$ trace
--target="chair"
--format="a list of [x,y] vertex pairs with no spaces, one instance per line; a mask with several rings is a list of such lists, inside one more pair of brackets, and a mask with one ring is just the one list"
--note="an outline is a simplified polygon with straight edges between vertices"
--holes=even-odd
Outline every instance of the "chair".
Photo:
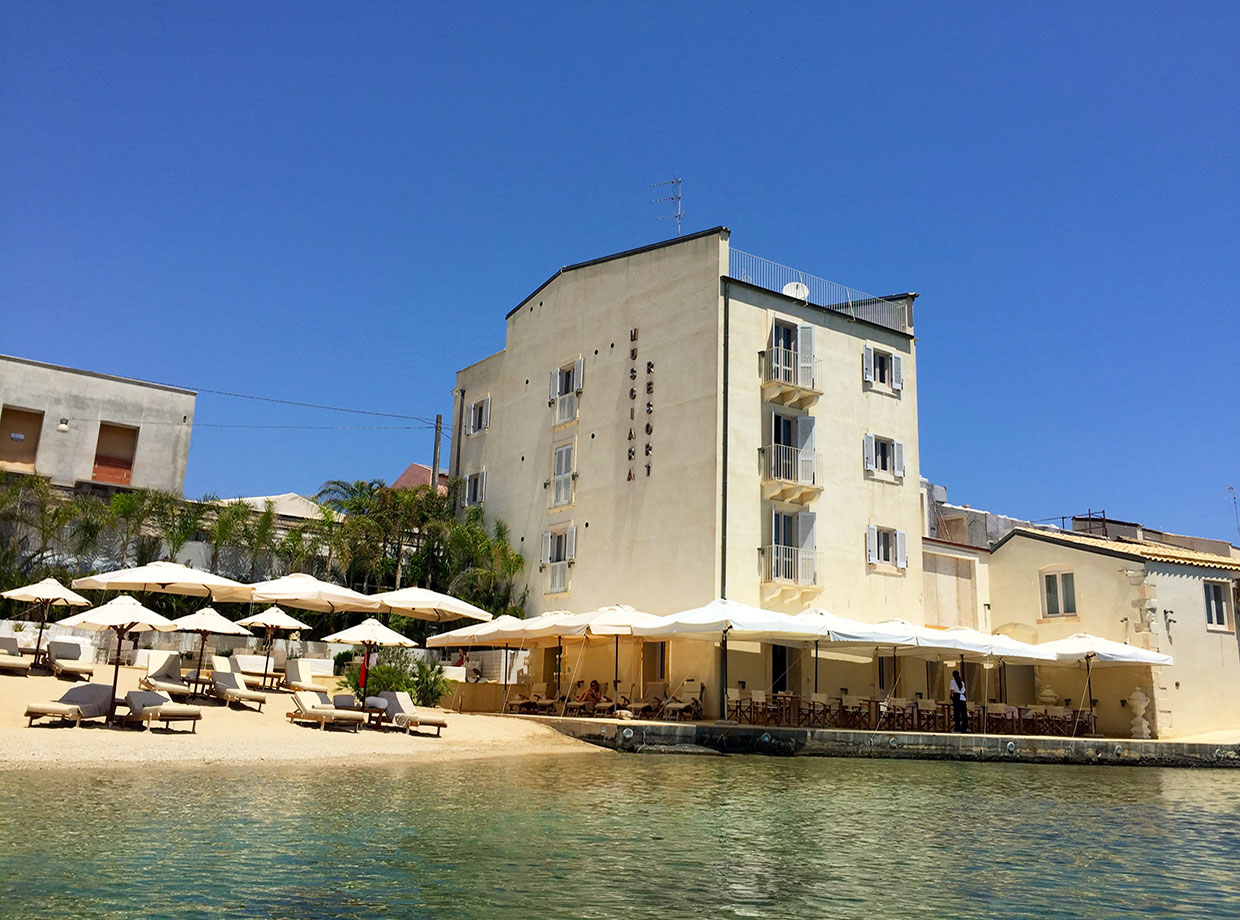
[[705,685],[695,679],[689,678],[683,683],[678,693],[671,699],[664,703],[662,711],[663,717],[675,721],[687,720],[692,721],[702,718],[703,712],[702,699],[705,689]]
[[1071,732],[1071,719],[1068,708],[1061,706],[1051,706],[1047,705],[1044,724],[1045,734],[1059,736],[1068,736]]
[[221,672],[213,672],[212,679],[214,692],[217,697],[230,704],[234,703],[243,704],[247,702],[257,703],[257,711],[261,712],[262,706],[266,701],[266,694],[250,688],[241,674],[229,671]]
[[79,726],[83,720],[104,717],[108,714],[112,700],[111,687],[101,684],[87,683],[71,687],[58,701],[28,704],[25,715],[29,719],[28,728],[39,718],[53,718]]
[[605,703],[610,703],[614,709],[614,702],[603,698],[596,702],[571,699],[565,702],[564,714],[568,716],[596,715],[600,707]]
[[938,701],[921,699],[915,701],[915,711],[916,731],[923,731],[942,732],[947,730],[945,713]]
[[163,722],[165,729],[170,729],[170,723],[174,721],[188,721],[192,722],[191,733],[196,733],[196,724],[202,715],[200,707],[173,702],[164,692],[146,690],[135,690],[126,694],[125,703],[131,713],[120,718],[121,724],[138,724],[146,728],[153,722]]
[[1043,724],[1046,718],[1046,705],[1030,705],[1020,707],[1020,731],[1025,734],[1040,734],[1043,730]]
[[888,730],[905,731],[915,730],[916,716],[916,707],[910,704],[910,701],[904,698],[890,698],[880,704],[879,726]]
[[661,707],[667,694],[666,681],[653,681],[646,685],[645,693],[641,699],[632,701],[629,707],[636,717],[653,717]]
[[741,724],[745,724],[752,719],[751,705],[749,699],[745,697],[743,691],[738,688],[727,688],[726,693],[726,705],[727,709],[726,718]]
[[620,694],[617,688],[617,699],[609,699],[605,697],[594,705],[594,717],[613,717],[618,707],[627,706],[631,697],[633,696],[633,690],[631,685],[628,694]]
[[89,678],[93,676],[94,664],[83,660],[82,655],[83,651],[82,646],[74,642],[51,640],[47,647],[48,663],[57,677],[62,677],[66,674],[72,678]]
[[0,637],[0,670],[20,671],[24,673],[29,671],[32,662],[23,657],[15,637],[8,636]]
[[313,691],[319,689],[314,682],[309,663],[307,659],[292,659],[287,661],[285,675],[282,683],[283,687],[292,690],[302,690]]
[[532,712],[533,708],[534,700],[532,696],[528,696],[524,693],[520,691],[516,691],[514,696],[507,700],[506,705],[507,711],[511,713]]
[[834,707],[827,695],[819,693],[812,693],[809,702],[802,701],[798,717],[798,725],[813,727],[826,728],[831,724],[834,713]]
[[434,727],[436,737],[440,737],[441,731],[448,723],[439,715],[422,708],[416,708],[408,692],[384,691],[379,695],[387,704],[384,720],[389,722],[409,733],[412,729],[425,726]]
[[189,696],[191,692],[189,685],[181,678],[180,653],[176,651],[152,651],[147,660],[147,673],[139,679],[139,686],[145,690],[162,692],[172,696]]
[[765,690],[754,690],[750,692],[749,709],[750,723],[756,725],[771,725],[775,719],[777,712],[777,708],[774,702]]
[[296,691],[291,695],[296,709],[286,714],[286,719],[295,724],[301,722],[316,724],[324,731],[328,725],[351,727],[355,732],[365,720],[365,715],[359,711],[333,709],[325,693],[317,693],[309,691]]
[[538,712],[550,712],[560,703],[556,697],[548,695],[548,684],[544,682],[533,684],[529,707],[529,711]]
[[851,695],[842,696],[840,711],[840,724],[842,728],[858,730],[868,730],[870,726],[870,710],[869,701],[859,696]]
[[984,729],[986,733],[1009,734],[1015,733],[1015,724],[1014,711],[1003,703],[986,703],[984,709]]

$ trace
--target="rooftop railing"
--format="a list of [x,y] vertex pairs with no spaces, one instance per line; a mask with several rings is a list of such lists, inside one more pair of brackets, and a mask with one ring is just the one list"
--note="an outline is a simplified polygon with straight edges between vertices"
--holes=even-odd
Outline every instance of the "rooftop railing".
[[874,296],[760,257],[732,248],[729,252],[729,277],[774,292],[826,309],[907,334],[911,332],[910,313],[904,300],[892,300]]

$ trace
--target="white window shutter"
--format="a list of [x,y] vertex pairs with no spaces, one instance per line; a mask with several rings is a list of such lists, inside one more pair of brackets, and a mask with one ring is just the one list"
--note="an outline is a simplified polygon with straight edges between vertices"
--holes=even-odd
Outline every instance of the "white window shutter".
[[491,400],[489,396],[482,401],[482,409],[481,428],[485,429],[489,428],[490,408],[490,404]]
[[896,531],[896,566],[900,569],[906,569],[908,564],[907,551],[907,533],[904,531]]
[[560,370],[554,370],[550,372],[549,387],[549,396],[548,400],[549,404],[554,404],[559,394],[559,386],[558,388]]
[[549,564],[551,560],[553,534],[549,531],[542,533],[541,557],[540,558],[541,564]]
[[876,468],[876,457],[875,436],[867,433],[864,437],[864,466],[866,471],[874,471]]
[[903,385],[902,358],[900,355],[892,355],[892,381],[891,386],[893,390],[897,391],[902,390]]
[[867,528],[867,562],[875,564],[878,560],[878,533],[876,525],[869,525]]
[[797,512],[796,518],[798,547],[807,551],[816,549],[816,536],[815,529],[816,515],[813,511]]
[[474,404],[470,404],[467,408],[465,414],[465,434],[468,435],[472,434],[474,430],[473,424],[474,412]]
[[485,499],[486,477],[486,471],[485,469],[478,472],[477,502],[482,503]]
[[576,526],[570,526],[567,530],[565,536],[565,557],[566,561],[575,559],[575,550],[576,530]]
[[573,383],[572,390],[579,393],[583,387],[583,358],[579,357],[574,361],[573,370]]
[[769,527],[769,538],[768,543],[772,545],[778,545],[777,536],[778,528],[777,524],[778,518],[778,512],[774,505],[772,505],[770,518],[768,523]]
[[796,572],[798,584],[807,585],[816,583],[816,547],[815,516],[814,512],[799,512],[796,517],[798,549],[797,568]]
[[814,420],[812,416],[806,415],[797,417],[797,436],[798,458],[797,481],[804,484],[812,484],[814,480]]
[[865,345],[863,352],[863,380],[866,382],[874,382],[874,352],[871,346]]
[[893,462],[894,466],[894,473],[897,478],[903,478],[905,474],[904,443],[900,441],[894,441],[894,458]]
[[814,329],[812,325],[799,325],[797,329],[798,362],[797,377],[798,385],[809,388],[814,388],[814,358],[813,335]]

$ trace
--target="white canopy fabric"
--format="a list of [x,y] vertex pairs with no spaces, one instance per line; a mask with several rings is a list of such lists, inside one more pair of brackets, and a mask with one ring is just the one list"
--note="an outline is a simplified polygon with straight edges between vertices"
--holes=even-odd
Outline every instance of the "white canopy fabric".
[[417,643],[387,627],[374,618],[369,618],[359,624],[326,637],[321,641],[355,645],[378,646],[416,647]]
[[653,625],[660,620],[659,616],[637,610],[629,605],[609,605],[582,615],[590,618],[587,622],[587,630],[590,635],[599,636],[633,635],[633,629],[640,626]]
[[172,621],[140,604],[136,599],[128,595],[122,595],[98,607],[71,616],[59,621],[59,625],[67,626],[96,631],[108,628],[117,629],[125,633],[149,631],[171,631],[176,628]]
[[631,627],[631,634],[637,636],[718,640],[726,630],[730,639],[775,642],[811,642],[825,638],[827,634],[825,627],[797,616],[769,611],[726,599],[716,599],[705,606],[657,618],[657,622]]
[[54,578],[46,578],[36,583],[8,590],[0,594],[4,598],[21,602],[32,603],[38,602],[50,606],[91,606],[91,602],[63,585]]
[[251,587],[205,570],[198,570],[174,562],[156,561],[143,566],[101,573],[76,579],[71,584],[76,589],[152,592],[205,597],[221,602],[243,602],[251,600]]
[[963,652],[999,658],[1011,664],[1036,663],[1054,660],[1053,653],[1049,653],[1042,647],[1027,643],[999,634],[987,634],[975,629],[957,626],[944,629],[926,628],[930,641],[952,642],[952,647]]
[[294,573],[272,580],[256,583],[250,586],[253,591],[252,599],[257,602],[283,603],[296,608],[320,612],[354,611],[369,612],[380,612],[381,602],[374,598],[335,584],[318,580],[308,574]]
[[373,599],[379,601],[385,610],[405,616],[441,622],[454,619],[467,618],[483,621],[491,621],[493,614],[452,596],[419,587],[409,587],[401,589],[372,595]]
[[502,615],[487,622],[471,624],[454,630],[429,637],[426,642],[427,647],[450,647],[476,645],[505,645],[505,640],[494,642],[490,641],[490,636],[504,633],[519,626],[524,620],[508,615]]
[[237,621],[237,625],[245,627],[259,626],[271,631],[280,630],[293,631],[291,630],[310,629],[309,625],[291,616],[277,606],[272,606],[263,611]]
[[1076,662],[1090,660],[1094,667],[1109,665],[1139,665],[1166,666],[1174,663],[1172,656],[1131,646],[1085,633],[1078,633],[1063,639],[1040,643],[1036,647],[1041,650],[1054,654],[1058,662]]
[[207,633],[221,635],[232,635],[247,636],[251,635],[250,631],[238,623],[226,618],[210,607],[205,607],[197,611],[172,621],[177,631]]
[[805,622],[821,632],[822,638],[829,639],[832,645],[870,648],[882,646],[900,646],[915,647],[918,643],[918,627],[901,620],[890,620],[879,623],[866,623],[835,615],[821,608],[815,608],[796,615],[796,618]]

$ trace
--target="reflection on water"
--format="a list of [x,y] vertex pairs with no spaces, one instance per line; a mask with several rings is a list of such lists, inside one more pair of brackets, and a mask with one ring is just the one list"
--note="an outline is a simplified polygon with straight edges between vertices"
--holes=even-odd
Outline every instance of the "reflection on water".
[[74,772],[8,774],[0,791],[0,916],[51,917],[469,918],[516,917],[988,917],[1226,915],[1240,905],[1240,771],[1192,771],[814,759],[594,756],[355,769]]

